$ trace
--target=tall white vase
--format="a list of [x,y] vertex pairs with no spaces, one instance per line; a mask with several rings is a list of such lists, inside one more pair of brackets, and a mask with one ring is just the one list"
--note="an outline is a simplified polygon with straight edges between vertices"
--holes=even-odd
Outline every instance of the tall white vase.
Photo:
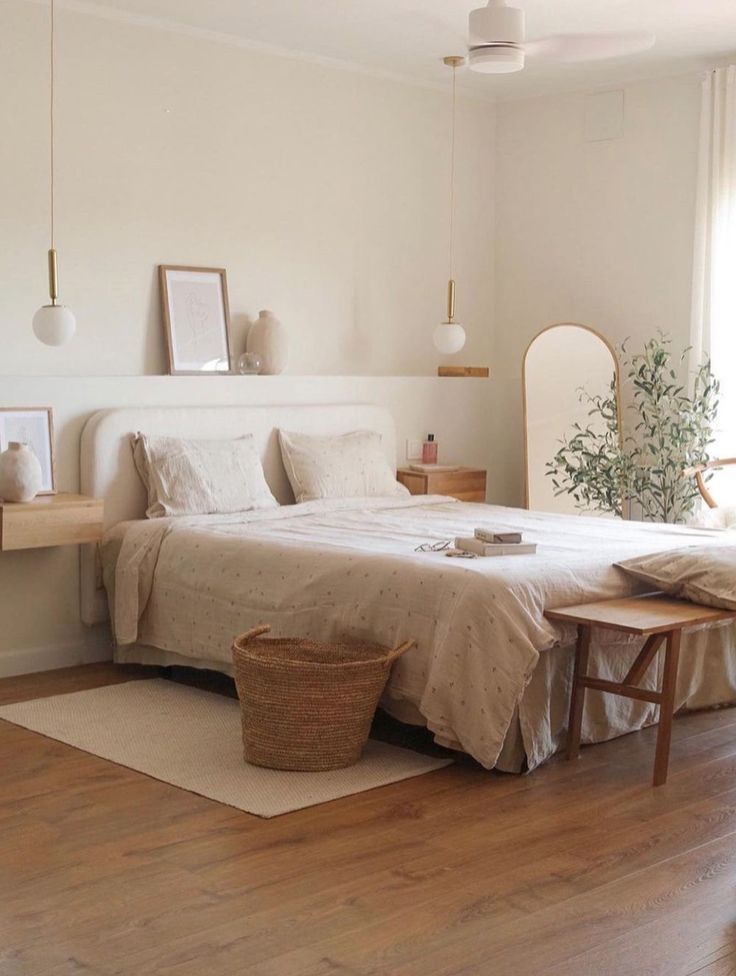
[[42,487],[42,471],[40,463],[31,449],[25,444],[17,442],[10,442],[7,450],[0,454],[0,499],[11,502],[26,502],[32,500]]
[[262,361],[261,374],[279,374],[285,369],[288,359],[288,337],[285,328],[270,310],[261,310],[258,318],[249,331],[247,339],[247,351],[258,355]]

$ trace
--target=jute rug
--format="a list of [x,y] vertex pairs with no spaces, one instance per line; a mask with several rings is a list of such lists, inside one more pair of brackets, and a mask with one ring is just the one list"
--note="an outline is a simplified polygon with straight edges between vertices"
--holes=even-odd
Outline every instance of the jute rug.
[[227,697],[161,679],[130,682],[4,706],[0,710],[3,719],[170,784],[258,816],[269,818],[427,773],[449,764],[452,760],[427,756],[370,739],[361,761],[352,767],[328,772],[308,773],[273,771],[243,763],[239,703]]

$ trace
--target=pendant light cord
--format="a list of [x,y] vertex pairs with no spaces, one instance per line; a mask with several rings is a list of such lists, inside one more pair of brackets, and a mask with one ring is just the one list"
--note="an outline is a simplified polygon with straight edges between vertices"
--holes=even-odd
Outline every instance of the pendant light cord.
[[456,78],[457,68],[454,64],[452,67],[452,107],[451,140],[450,183],[450,204],[449,227],[449,277],[451,280],[454,276],[454,210],[455,188],[455,154],[456,132]]
[[55,228],[54,201],[55,197],[54,188],[54,171],[55,167],[54,150],[54,140],[55,121],[54,117],[55,71],[54,45],[55,23],[55,0],[50,0],[50,115],[49,119],[50,125],[50,225],[51,249],[54,250]]

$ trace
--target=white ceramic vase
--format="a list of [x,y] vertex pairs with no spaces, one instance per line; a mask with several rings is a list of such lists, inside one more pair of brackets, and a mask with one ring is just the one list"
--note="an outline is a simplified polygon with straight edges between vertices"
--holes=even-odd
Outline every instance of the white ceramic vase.
[[260,372],[264,374],[279,374],[285,369],[288,359],[288,338],[285,328],[270,310],[261,310],[256,322],[252,325],[247,338],[247,352],[257,354],[261,359],[262,364]]
[[28,502],[36,496],[42,485],[42,471],[40,463],[31,449],[25,444],[17,442],[10,442],[7,450],[0,454],[0,499],[11,502]]

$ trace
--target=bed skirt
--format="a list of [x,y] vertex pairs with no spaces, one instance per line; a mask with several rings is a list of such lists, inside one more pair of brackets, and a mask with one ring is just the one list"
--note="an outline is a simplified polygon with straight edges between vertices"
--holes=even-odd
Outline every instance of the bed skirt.
[[[574,645],[567,644],[542,652],[531,679],[515,711],[495,767],[503,772],[518,773],[535,768],[565,746],[574,653]],[[677,693],[677,710],[698,710],[736,704],[736,624],[728,621],[683,634]],[[589,744],[602,742],[649,726],[657,721],[657,705],[603,694],[590,694],[586,696],[582,741]],[[179,666],[217,671],[233,676],[231,662],[195,658],[137,643],[116,648],[114,658],[117,663],[132,663],[155,666]],[[642,642],[614,633],[606,634],[593,646],[592,667],[600,676],[621,681],[638,652]],[[381,707],[396,719],[407,724],[427,726],[427,722],[412,701],[392,695],[390,685],[381,701]],[[642,686],[654,688],[660,676],[652,666]],[[459,750],[459,745],[434,733],[438,744]]]

